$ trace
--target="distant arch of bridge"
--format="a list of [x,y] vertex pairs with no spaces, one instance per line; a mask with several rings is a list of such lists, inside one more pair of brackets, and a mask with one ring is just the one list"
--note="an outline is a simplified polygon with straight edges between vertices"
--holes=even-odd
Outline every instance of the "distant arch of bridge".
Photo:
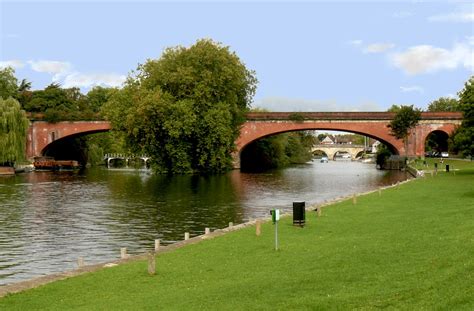
[[[248,113],[246,122],[242,125],[239,137],[236,141],[236,151],[234,155],[234,166],[239,169],[241,151],[250,143],[264,137],[286,132],[306,130],[331,130],[351,132],[370,137],[380,141],[388,146],[397,154],[405,154],[405,148],[403,142],[390,135],[390,130],[387,126],[396,114],[387,112],[266,112],[264,113]],[[29,158],[43,155],[50,144],[56,143],[63,139],[107,131],[111,129],[110,123],[106,121],[81,121],[50,123],[42,121],[33,121],[28,131],[26,153]],[[425,141],[428,135],[435,131],[443,132],[449,135],[462,123],[462,112],[422,112],[421,120],[409,136],[407,152],[409,156],[422,156],[424,152]]]
[[333,160],[335,156],[338,152],[342,152],[347,153],[351,156],[351,159],[355,159],[359,153],[363,152],[366,148],[362,145],[342,144],[321,144],[313,146],[312,151],[313,153],[317,151],[320,151],[326,154],[327,157],[331,160]]

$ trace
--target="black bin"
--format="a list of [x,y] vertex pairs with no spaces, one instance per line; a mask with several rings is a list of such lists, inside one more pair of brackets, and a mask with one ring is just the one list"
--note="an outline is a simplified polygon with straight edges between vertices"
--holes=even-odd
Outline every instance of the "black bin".
[[301,202],[293,202],[293,225],[304,226],[305,224],[305,202],[303,201]]
[[449,164],[446,164],[446,172],[449,172],[450,170]]

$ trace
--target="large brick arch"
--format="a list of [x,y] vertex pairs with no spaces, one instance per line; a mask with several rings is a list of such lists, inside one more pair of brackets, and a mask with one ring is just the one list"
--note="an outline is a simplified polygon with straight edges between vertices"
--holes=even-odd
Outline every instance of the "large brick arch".
[[[247,115],[248,119],[242,126],[239,137],[236,142],[237,149],[234,155],[234,167],[240,167],[240,155],[243,149],[250,143],[259,139],[281,133],[305,130],[333,130],[350,132],[360,134],[376,139],[389,146],[396,154],[405,154],[405,147],[402,141],[397,139],[391,135],[388,126],[395,114],[387,112],[350,112],[304,113],[275,112],[277,113],[251,113]],[[458,112],[423,112],[421,121],[409,136],[407,155],[412,156],[423,156],[425,141],[428,135],[434,131],[442,131],[450,135],[462,122],[462,114]]]
[[62,139],[108,131],[111,129],[110,123],[106,121],[86,121],[66,122],[50,123],[42,121],[33,121],[28,131],[26,152],[28,158],[32,158],[36,156],[41,156],[51,143],[58,142]]
[[390,135],[387,129],[388,122],[360,122],[348,121],[344,122],[322,121],[307,121],[303,122],[287,121],[247,121],[242,127],[240,136],[236,143],[239,153],[250,143],[259,139],[270,136],[287,132],[307,130],[320,130],[343,131],[364,135],[380,141],[392,148],[397,153],[404,152],[403,142]]

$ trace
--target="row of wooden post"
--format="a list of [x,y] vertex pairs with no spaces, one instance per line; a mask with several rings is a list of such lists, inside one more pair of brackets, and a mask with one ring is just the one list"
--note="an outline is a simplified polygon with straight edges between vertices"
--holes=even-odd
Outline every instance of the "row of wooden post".
[[[156,253],[160,250],[161,240],[156,238],[154,246],[154,251],[152,251],[148,252],[148,272],[151,276],[152,275],[156,274]],[[127,253],[127,248],[121,248],[120,251],[120,257],[121,259],[125,259],[129,257]],[[80,269],[84,267],[84,258],[79,256],[78,261],[78,268]],[[190,239],[190,233],[185,231],[184,238],[185,241]],[[205,235],[207,235],[211,233],[211,229],[206,227],[205,230]],[[233,222],[229,222],[229,227],[233,227]]]

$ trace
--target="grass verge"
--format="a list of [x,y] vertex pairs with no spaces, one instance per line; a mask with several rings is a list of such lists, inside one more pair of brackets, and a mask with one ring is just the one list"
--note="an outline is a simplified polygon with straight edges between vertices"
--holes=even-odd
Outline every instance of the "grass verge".
[[255,237],[254,228],[248,228],[157,256],[157,276],[148,276],[146,262],[134,262],[60,281],[0,299],[0,310],[66,310],[154,309],[206,310],[289,309],[378,309],[383,308],[473,310],[474,303],[474,164],[467,162],[456,174],[440,172],[436,177],[428,177],[385,190],[379,196],[378,192],[358,197],[356,206],[349,200],[325,208],[320,218],[313,212],[307,214],[307,226],[303,228],[293,227],[290,218],[283,218],[279,225],[280,251],[273,251],[274,232],[272,223],[263,224],[261,237]]

